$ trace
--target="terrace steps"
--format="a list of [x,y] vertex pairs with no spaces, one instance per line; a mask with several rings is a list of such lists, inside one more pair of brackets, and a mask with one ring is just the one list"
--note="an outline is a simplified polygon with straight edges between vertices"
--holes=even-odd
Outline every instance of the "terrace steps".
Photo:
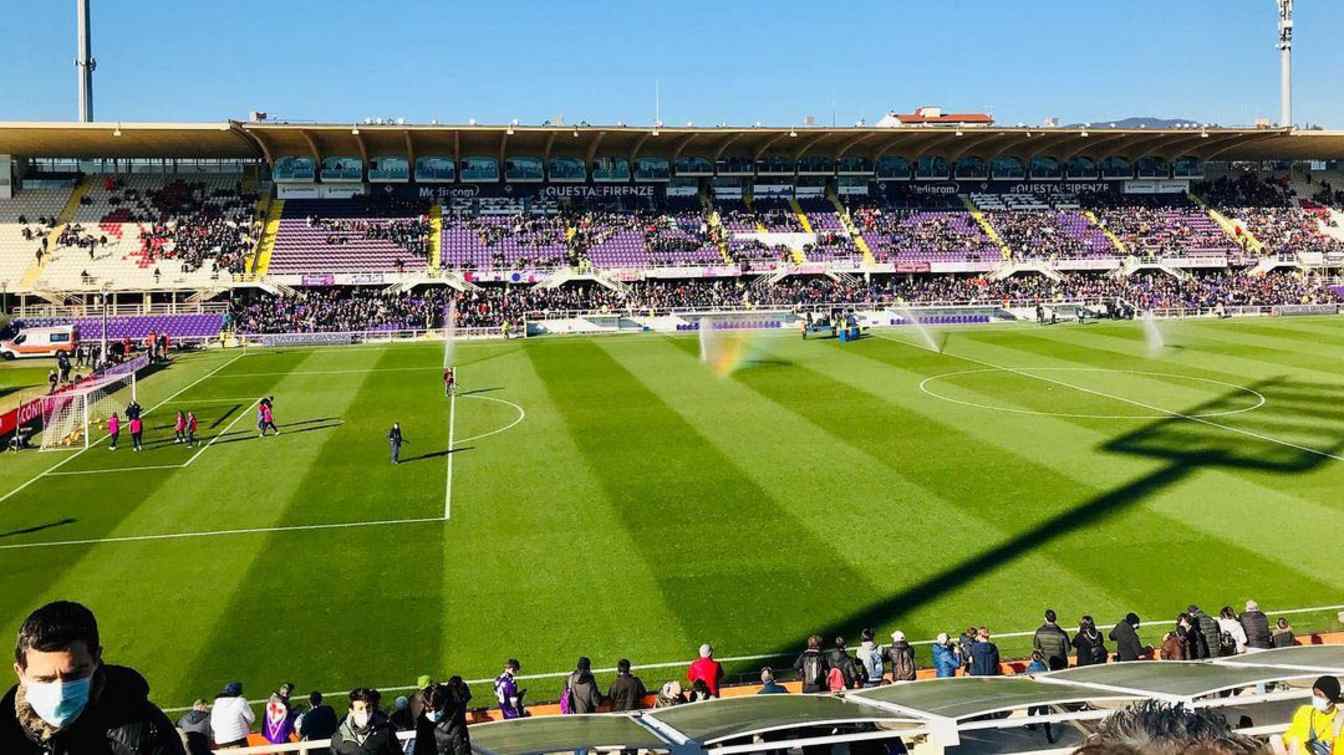
[[[267,217],[272,203],[279,200],[272,198],[269,192],[259,196],[255,206],[254,217],[259,219]],[[260,234],[250,253],[244,259],[244,270],[250,273],[254,269],[254,265],[262,240]],[[247,185],[249,179],[245,177],[243,183],[244,191],[248,191]],[[255,185],[255,179],[252,184]]]
[[1205,210],[1209,216],[1235,243],[1239,238],[1237,229],[1241,228],[1241,237],[1246,238],[1246,247],[1250,251],[1260,254],[1263,250],[1263,244],[1251,231],[1248,227],[1241,225],[1216,210],[1197,194],[1190,192],[1188,197]]
[[810,234],[815,232],[809,219],[796,198],[790,198],[790,205],[797,217],[804,231]]
[[725,265],[732,265],[733,261],[728,249],[725,232],[719,215],[708,196],[702,193],[700,199],[707,217],[707,223],[711,229],[719,229],[712,234],[716,240],[716,244],[722,256]]
[[866,240],[853,224],[850,216],[847,210],[834,193],[828,193],[828,197],[836,209],[841,222],[858,250],[862,253],[865,265],[876,265],[876,259]]
[[[442,211],[442,205],[437,202],[430,207],[429,220],[430,229],[428,241],[429,249],[429,269],[434,272],[439,271],[441,267]],[[571,236],[567,231],[567,242]]]
[[1111,230],[1100,222],[1094,211],[1088,210],[1082,213],[1092,224],[1100,229],[1104,235],[1108,238],[1119,253],[1123,257],[1129,256],[1130,252],[1122,240]]
[[252,271],[258,278],[266,275],[281,226],[281,218],[285,202],[283,199],[276,198],[270,204],[264,230],[255,255]]
[[73,222],[81,205],[81,201],[94,187],[94,177],[90,175],[83,178],[74,188],[57,218],[56,224],[48,234],[47,239],[49,252],[40,263],[36,261],[25,273],[19,285],[19,290],[28,290],[33,289],[46,265],[52,260],[52,254],[58,249],[60,237],[69,223]]
[[1011,250],[984,214],[967,195],[958,195],[966,209],[992,242],[998,247],[1005,259],[1011,259]]

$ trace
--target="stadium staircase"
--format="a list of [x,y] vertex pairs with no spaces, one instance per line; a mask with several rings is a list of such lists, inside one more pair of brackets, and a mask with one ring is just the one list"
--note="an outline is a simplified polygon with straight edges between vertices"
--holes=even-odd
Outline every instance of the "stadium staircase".
[[702,192],[700,199],[708,218],[708,224],[711,229],[718,229],[713,233],[717,240],[717,244],[725,265],[732,265],[733,261],[728,249],[726,231],[722,225],[720,216],[707,195]]
[[256,250],[251,271],[256,278],[260,278],[266,275],[280,229],[280,223],[285,200],[277,198],[270,202],[266,221],[263,233]]
[[1247,227],[1241,226],[1212,207],[1202,197],[1190,191],[1188,195],[1190,199],[1204,209],[1210,218],[1234,241],[1238,240],[1237,228],[1241,228],[1241,236],[1247,240],[1247,250],[1258,254],[1263,252],[1263,244]]
[[17,290],[33,290],[46,264],[52,260],[52,255],[59,247],[59,240],[67,225],[73,221],[81,205],[81,200],[87,195],[94,185],[94,176],[85,176],[72,191],[65,205],[57,217],[57,222],[47,236],[49,254],[45,255],[41,263],[36,261],[25,273]]
[[966,209],[990,239],[999,249],[1005,259],[1011,259],[1011,250],[983,213],[968,196],[958,195]]
[[804,232],[811,234],[815,232],[809,219],[796,198],[790,198],[790,204],[800,223]]
[[1108,238],[1121,256],[1126,257],[1130,256],[1130,251],[1124,242],[1115,233],[1102,223],[1093,211],[1088,210],[1081,213]]
[[864,265],[876,265],[876,260],[866,240],[853,224],[852,219],[846,207],[839,200],[833,189],[828,189],[828,197],[836,209],[841,222],[858,250],[862,253]]
[[441,267],[442,210],[442,205],[436,201],[431,207],[429,217],[430,231],[428,240],[429,262],[429,269],[431,273],[437,273]]

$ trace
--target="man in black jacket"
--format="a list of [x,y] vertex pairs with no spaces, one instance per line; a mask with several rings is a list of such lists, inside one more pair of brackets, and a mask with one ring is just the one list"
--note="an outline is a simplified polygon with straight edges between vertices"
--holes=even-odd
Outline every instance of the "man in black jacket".
[[827,661],[820,651],[822,639],[819,635],[813,635],[808,638],[807,648],[794,663],[794,668],[798,673],[802,683],[802,691],[806,693],[827,692],[826,678],[829,671],[829,666]]
[[1215,658],[1219,656],[1220,640],[1220,630],[1216,620],[1209,615],[1201,611],[1197,605],[1191,603],[1187,612],[1200,637],[1199,655],[1191,658]]
[[185,755],[182,740],[170,720],[148,698],[149,684],[133,669],[103,664],[96,618],[85,606],[67,601],[58,601],[39,608],[26,619],[18,635],[14,668],[19,681],[0,701],[0,753],[7,755]]
[[1116,643],[1116,660],[1121,662],[1138,660],[1145,652],[1137,633],[1140,623],[1139,617],[1135,613],[1131,612],[1109,632],[1109,638]]
[[1057,615],[1053,609],[1047,609],[1044,615],[1045,623],[1036,630],[1033,639],[1033,648],[1040,652],[1049,669],[1053,671],[1069,667],[1068,658],[1071,646],[1069,635],[1057,625]]
[[454,676],[447,683],[436,685],[424,691],[426,702],[425,708],[417,719],[414,751],[419,755],[470,755],[472,751],[466,717],[467,709],[471,696],[469,688],[459,676]]
[[1247,637],[1246,645],[1251,648],[1268,649],[1272,647],[1271,634],[1267,616],[1259,610],[1258,603],[1249,599],[1246,603],[1246,609],[1239,619]]
[[[333,735],[338,727],[338,720],[333,708],[323,702],[323,697],[320,692],[314,691],[309,696],[310,709],[301,715],[298,725],[298,732],[302,740],[309,741],[328,739]],[[312,755],[327,755],[330,751],[325,748],[311,750]]]
[[608,694],[613,712],[621,712],[641,709],[643,705],[643,698],[647,695],[647,691],[641,679],[631,674],[631,664],[629,660],[622,658],[617,665],[617,676],[610,686]]

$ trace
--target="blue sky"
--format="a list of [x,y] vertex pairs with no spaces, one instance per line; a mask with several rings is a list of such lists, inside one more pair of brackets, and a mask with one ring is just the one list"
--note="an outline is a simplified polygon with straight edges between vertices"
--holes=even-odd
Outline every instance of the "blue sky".
[[[301,0],[94,0],[95,114],[100,121],[244,119],[255,108],[289,120],[352,121],[368,117],[404,117],[413,122],[537,122],[562,115],[568,121],[648,123],[653,121],[655,80],[661,81],[663,122],[798,125],[807,114],[845,124],[929,103],[957,110],[990,110],[1001,123],[1038,123],[1049,114],[1070,122],[1152,115],[1241,125],[1279,112],[1274,0],[1013,0],[753,1],[472,2]],[[0,71],[0,120],[71,120],[75,113],[73,0],[6,0],[6,51]],[[1344,1],[1298,0],[1294,120],[1344,128]]]

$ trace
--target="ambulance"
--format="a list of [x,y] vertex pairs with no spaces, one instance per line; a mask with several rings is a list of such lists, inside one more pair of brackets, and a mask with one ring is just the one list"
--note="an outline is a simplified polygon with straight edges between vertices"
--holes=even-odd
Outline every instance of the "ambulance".
[[78,343],[78,329],[73,325],[26,328],[12,339],[0,342],[0,357],[6,360],[33,357],[52,357],[63,351],[72,354]]

